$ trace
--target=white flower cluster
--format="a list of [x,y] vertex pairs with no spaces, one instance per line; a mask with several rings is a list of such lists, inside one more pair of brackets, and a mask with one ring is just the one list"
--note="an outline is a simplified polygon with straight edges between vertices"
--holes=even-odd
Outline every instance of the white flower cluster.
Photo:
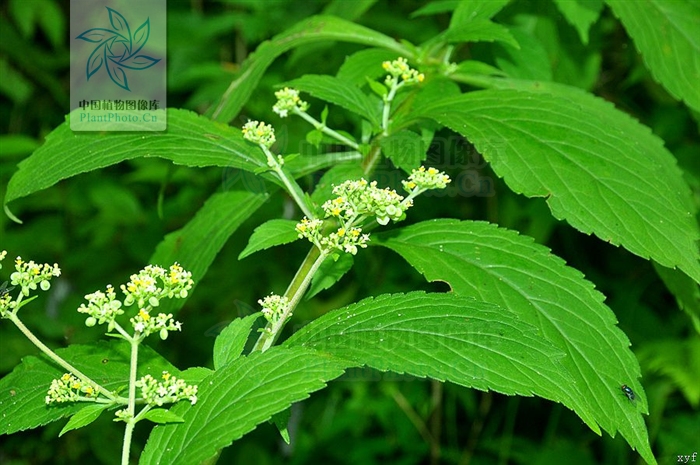
[[413,169],[411,174],[407,180],[402,182],[404,189],[408,192],[415,195],[431,189],[444,189],[451,180],[448,175],[432,167],[426,169],[423,165],[418,169]]
[[153,265],[148,265],[137,274],[131,275],[130,282],[125,285],[121,285],[121,289],[125,295],[124,306],[130,306],[135,303],[141,308],[147,305],[154,307],[159,306],[159,299],[166,297],[171,298],[186,298],[194,283],[191,277],[191,273],[183,269],[179,264],[175,263],[167,270],[159,266]]
[[139,333],[145,337],[153,333],[158,331],[161,339],[163,340],[167,339],[169,331],[180,331],[183,323],[173,320],[173,314],[168,314],[160,313],[156,316],[152,317],[149,312],[144,309],[140,309],[137,315],[131,318],[130,321],[136,333]]
[[267,125],[263,122],[255,121],[249,121],[243,126],[242,131],[244,139],[262,146],[268,149],[274,144],[276,140],[274,130],[271,125]]
[[195,385],[187,385],[185,381],[177,378],[164,370],[161,377],[163,381],[159,382],[150,375],[146,375],[135,382],[136,387],[141,389],[141,395],[146,404],[153,406],[161,406],[167,403],[174,403],[187,398],[193,406],[197,401],[197,395],[198,387]]
[[33,261],[25,262],[18,256],[15,261],[15,269],[17,270],[10,275],[10,284],[14,286],[20,286],[23,295],[28,296],[30,291],[36,290],[38,285],[44,292],[50,288],[50,278],[60,276],[60,269],[57,264],[52,265],[46,264],[40,265]]
[[301,100],[299,96],[299,91],[295,89],[286,87],[279,91],[275,92],[275,95],[279,101],[273,106],[273,111],[283,118],[287,117],[290,111],[297,109],[302,112],[305,112],[309,106],[307,102]]
[[382,63],[382,67],[389,73],[385,81],[386,85],[390,87],[398,82],[399,76],[406,85],[422,82],[425,78],[424,74],[419,72],[408,65],[406,58],[400,57],[393,61],[386,61]]
[[114,322],[117,316],[125,312],[121,310],[122,304],[121,300],[116,299],[116,295],[112,286],[108,285],[106,289],[106,293],[99,291],[86,295],[85,298],[88,302],[88,305],[81,304],[77,311],[80,313],[85,313],[89,315],[85,322],[86,326],[91,327],[100,324],[108,323],[108,331],[112,331],[114,327]]
[[130,319],[133,328],[141,337],[145,337],[155,332],[159,332],[161,339],[165,340],[168,336],[168,331],[181,331],[181,323],[173,320],[171,314],[160,313],[154,317],[150,313],[151,308],[159,306],[162,298],[186,298],[194,283],[191,277],[191,273],[183,269],[179,264],[175,263],[167,270],[159,266],[149,265],[138,273],[131,276],[128,283],[120,286],[125,295],[124,302],[117,299],[114,289],[111,285],[106,287],[106,292],[99,291],[86,295],[87,304],[83,304],[78,308],[78,312],[87,314],[86,325],[91,327],[97,324],[108,324],[108,332],[114,331],[115,327],[124,334],[116,322],[116,318],[124,313],[123,308],[136,304],[140,307],[138,314]]
[[261,306],[263,315],[268,322],[275,324],[281,319],[289,307],[289,301],[287,297],[272,294],[262,299],[258,300],[258,302]]
[[46,404],[70,402],[81,400],[96,398],[98,395],[98,389],[87,383],[83,383],[80,379],[66,372],[61,378],[52,381],[45,400]]
[[369,234],[361,234],[362,229],[355,227],[348,228],[342,227],[327,236],[323,235],[323,221],[318,219],[310,220],[303,218],[296,226],[299,238],[305,238],[311,242],[324,253],[330,254],[333,250],[337,250],[355,255],[359,248],[366,248],[369,240]]
[[[15,271],[10,275],[9,286],[7,281],[0,284],[0,318],[9,318],[11,313],[16,312],[20,305],[23,296],[28,296],[30,292],[39,288],[45,291],[50,288],[50,280],[54,277],[60,276],[60,270],[57,264],[51,265],[47,264],[39,265],[33,261],[25,262],[18,256],[15,261]],[[9,294],[16,286],[20,287],[22,295],[15,299]],[[3,249],[0,253],[0,262],[6,258],[7,252]],[[3,267],[0,263],[0,269]]]
[[369,183],[364,178],[356,181],[347,181],[334,187],[332,192],[339,197],[325,202],[322,207],[327,217],[338,217],[344,227],[348,227],[350,223],[354,223],[356,218],[364,216],[375,216],[377,221],[381,225],[386,225],[390,220],[397,221],[401,219],[406,209],[412,205],[402,205],[403,197],[389,188],[379,189],[375,180]]

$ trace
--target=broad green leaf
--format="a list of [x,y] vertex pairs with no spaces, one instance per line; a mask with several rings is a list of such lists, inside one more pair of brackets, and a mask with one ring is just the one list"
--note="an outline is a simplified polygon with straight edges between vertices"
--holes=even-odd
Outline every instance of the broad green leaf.
[[321,265],[318,270],[314,275],[310,286],[305,296],[305,299],[310,299],[320,292],[331,287],[345,275],[353,267],[354,260],[352,255],[343,253],[335,261],[332,256],[327,258]]
[[676,98],[683,101],[695,111],[700,111],[700,40],[699,26],[700,22],[700,3],[695,0],[640,0],[633,2],[622,0],[606,0],[616,16],[621,20],[655,79],[659,82]]
[[485,19],[481,19],[451,27],[445,32],[445,37],[448,42],[480,42],[485,41],[490,42],[499,41],[507,44],[517,49],[521,49],[518,41],[514,38],[509,29],[504,26]]
[[[630,350],[628,337],[616,326],[615,314],[603,303],[604,297],[576,270],[566,266],[563,260],[550,254],[549,249],[534,243],[532,239],[488,223],[451,220],[434,220],[420,223],[399,230],[377,235],[371,243],[386,246],[397,252],[430,281],[443,281],[450,285],[455,294],[494,304],[514,312],[521,321],[536,327],[542,340],[554,345],[567,355],[561,361],[562,376],[569,376],[574,380],[562,387],[556,399],[578,414],[591,429],[600,434],[599,425],[613,436],[619,430],[629,443],[650,463],[654,462],[641,413],[648,412],[646,397],[638,379],[641,375],[638,362]],[[622,384],[628,384],[638,396],[636,403],[630,403],[620,390]]]
[[461,1],[455,10],[450,23],[450,28],[465,24],[469,22],[486,19],[487,20],[491,18],[504,8],[508,4],[510,0],[470,0],[468,1]]
[[102,412],[109,408],[109,404],[90,404],[82,402],[84,403],[78,403],[82,408],[70,418],[68,422],[64,427],[59,434],[59,437],[72,430],[78,429],[88,425],[95,421],[100,416]]
[[239,254],[238,259],[240,260],[258,251],[267,249],[275,246],[289,243],[298,239],[298,233],[295,228],[298,221],[279,219],[274,219],[266,222],[256,228],[250,238],[248,244],[244,250]]
[[422,16],[434,15],[447,12],[454,11],[457,7],[463,0],[436,0],[428,3],[412,13],[411,16],[412,18]]
[[215,122],[186,110],[168,109],[168,131],[145,134],[140,133],[73,133],[66,121],[46,136],[46,142],[28,158],[19,163],[19,169],[10,180],[4,201],[5,205],[13,200],[49,187],[61,180],[86,172],[102,168],[130,159],[141,157],[158,157],[171,160],[173,163],[192,167],[215,166],[238,168],[251,171],[266,165],[265,156],[259,149],[243,139],[240,130]]
[[[64,374],[65,370],[42,355],[41,357],[29,356],[23,358],[21,363],[9,374],[0,380],[0,418],[4,418],[0,425],[0,434],[10,434],[43,425],[77,413],[84,408],[85,404],[77,403],[47,406],[45,400],[50,383]],[[128,382],[130,353],[130,345],[124,341],[112,341],[106,342],[102,341],[94,344],[84,345],[75,344],[55,351],[58,355],[67,360],[76,368],[108,390],[113,390],[126,386]],[[154,351],[142,345],[139,351],[139,377],[146,374],[157,375],[166,370],[178,377],[179,371]]]
[[532,197],[545,197],[554,217],[568,221],[573,227],[587,234],[593,233],[603,240],[623,247],[644,258],[652,258],[663,266],[679,268],[700,283],[699,255],[696,241],[700,236],[688,190],[672,155],[663,147],[663,143],[646,128],[605,101],[565,86],[547,86],[542,82],[543,92],[524,92],[513,90],[493,90],[479,91],[435,103],[423,109],[423,115],[431,117],[469,139],[513,191]]
[[604,5],[603,0],[553,0],[559,10],[570,24],[577,30],[583,44],[588,44],[588,33],[591,25],[597,21]]
[[262,313],[255,313],[242,318],[238,318],[232,321],[216,338],[213,351],[213,361],[215,370],[218,370],[241,356],[248,338],[250,334],[252,326]]
[[376,127],[381,126],[381,118],[380,107],[356,86],[336,77],[325,75],[305,75],[301,77],[285,83],[284,86],[294,88],[309,93],[313,96],[328,102],[342,107],[367,119]]
[[511,77],[515,78],[548,81],[552,80],[552,65],[548,54],[540,40],[533,35],[525,32],[519,29],[513,28],[511,33],[519,45],[518,50],[511,47],[504,47],[500,45],[495,46],[496,50],[496,65]]
[[403,130],[381,139],[380,144],[384,155],[388,157],[395,166],[409,173],[414,169],[418,168],[426,158],[427,154],[427,148],[424,144],[421,136],[414,132],[407,130]]
[[[245,191],[228,191],[214,194],[184,227],[167,235],[157,247],[149,262],[167,267],[176,262],[192,273],[192,278],[196,283],[202,279],[214,259],[230,237],[244,221],[252,215],[269,197],[265,194],[256,194]],[[162,301],[158,311],[166,313],[178,310],[184,303],[184,299],[170,299]]]
[[198,402],[193,406],[185,402],[177,404],[170,409],[185,420],[183,424],[156,426],[150,436],[140,460],[140,464],[192,464],[199,463],[211,457],[219,450],[271,418],[273,414],[285,410],[293,403],[307,398],[310,393],[325,387],[325,383],[340,376],[346,367],[352,366],[351,362],[336,359],[309,349],[301,348],[273,347],[265,352],[256,352],[246,357],[242,357],[215,372],[199,385]]
[[347,57],[339,69],[337,73],[338,78],[359,87],[365,85],[367,79],[374,80],[386,75],[386,71],[381,66],[384,61],[390,61],[394,60],[398,57],[397,53],[389,50],[372,48],[359,51]]
[[468,60],[460,63],[455,71],[455,72],[459,73],[472,74],[479,74],[499,76],[505,76],[505,73],[499,69],[489,64],[474,60]]
[[483,390],[492,390],[506,394],[536,395],[556,401],[564,399],[571,379],[560,364],[563,353],[542,337],[535,327],[518,318],[514,312],[498,306],[453,294],[427,294],[420,291],[406,294],[380,295],[328,313],[301,329],[283,344],[288,347],[302,346],[315,349],[383,371],[387,370],[446,381]]
[[387,36],[362,26],[331,16],[314,16],[295,25],[286,31],[263,43],[256,50],[243,64],[239,75],[230,85],[220,100],[208,113],[217,121],[228,122],[235,117],[251,95],[268,66],[279,56],[289,50],[304,44],[332,41],[343,41],[357,43],[392,50],[403,56],[409,57],[410,53],[404,46]]
[[654,267],[658,275],[662,280],[669,291],[675,298],[679,308],[687,314],[693,325],[697,334],[700,335],[700,287],[690,278],[685,274],[677,270],[673,270],[659,265],[655,263]]
[[700,404],[700,385],[697,381],[700,377],[700,338],[691,334],[687,339],[675,338],[666,338],[653,340],[640,347],[637,353],[639,358],[647,373],[652,373],[657,376],[670,379],[673,385],[679,389],[693,409],[697,409]]
[[145,414],[143,418],[152,422],[161,424],[172,423],[182,423],[184,420],[179,416],[166,409],[159,408],[150,410]]

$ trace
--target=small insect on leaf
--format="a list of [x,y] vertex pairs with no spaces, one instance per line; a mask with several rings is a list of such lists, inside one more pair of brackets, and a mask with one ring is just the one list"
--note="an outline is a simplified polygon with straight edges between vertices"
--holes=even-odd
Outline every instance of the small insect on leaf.
[[626,385],[622,384],[621,389],[626,396],[627,396],[630,401],[634,401],[636,397],[634,392],[631,388]]

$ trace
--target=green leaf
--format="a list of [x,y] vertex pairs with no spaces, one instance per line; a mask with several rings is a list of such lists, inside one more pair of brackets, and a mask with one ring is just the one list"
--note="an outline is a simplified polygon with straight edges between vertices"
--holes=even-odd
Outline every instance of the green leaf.
[[298,23],[286,31],[276,36],[271,40],[263,43],[256,50],[243,64],[238,78],[233,81],[226,91],[221,99],[208,113],[217,121],[228,122],[235,117],[251,95],[268,66],[280,55],[293,48],[306,44],[331,41],[343,41],[357,43],[392,50],[403,56],[410,57],[407,49],[392,38],[362,26],[331,16],[314,16]]
[[700,4],[695,0],[642,0],[631,2],[624,0],[606,0],[616,16],[621,20],[655,79],[659,82],[676,98],[683,101],[695,111],[700,111],[700,58],[700,35],[697,28],[700,23]]
[[424,109],[424,113],[468,138],[513,191],[532,197],[544,197],[556,219],[566,219],[573,227],[587,234],[594,233],[604,241],[619,245],[644,258],[652,258],[663,266],[679,268],[700,283],[699,253],[696,242],[700,235],[688,189],[673,157],[650,130],[601,99],[565,86],[546,86],[541,82],[542,92],[523,92],[512,90],[493,90],[479,91],[437,102]]
[[483,390],[492,390],[507,394],[536,395],[553,400],[563,399],[571,379],[559,363],[563,353],[552,346],[534,327],[524,322],[506,308],[451,294],[427,294],[420,291],[406,294],[380,295],[328,313],[301,329],[285,342],[283,346],[312,348],[380,370],[433,378]]
[[288,429],[288,425],[291,414],[291,409],[287,409],[273,415],[271,420],[273,424],[274,423],[285,443],[289,445],[291,441],[290,436]]
[[435,0],[437,1],[432,1],[413,12],[411,15],[412,18],[420,16],[436,15],[437,14],[453,11],[458,7],[462,0]]
[[331,287],[343,277],[354,265],[353,255],[342,253],[336,261],[331,257],[326,258],[314,275],[310,286],[305,296],[306,301],[310,299],[320,292]]
[[541,41],[531,34],[524,32],[519,29],[512,28],[511,33],[519,45],[517,50],[512,47],[495,46],[496,50],[496,62],[498,66],[511,77],[515,78],[548,81],[552,80],[552,65],[548,54]]
[[309,394],[324,387],[326,382],[341,375],[351,362],[336,359],[305,348],[273,347],[265,352],[256,352],[246,357],[242,357],[218,370],[199,385],[198,402],[193,406],[184,402],[177,404],[170,409],[185,420],[181,425],[156,425],[150,436],[140,460],[140,464],[177,463],[199,463],[211,457],[219,450],[271,418],[273,414],[285,410],[293,403],[307,398]]
[[451,43],[458,42],[480,42],[485,41],[490,42],[499,41],[507,44],[516,49],[520,49],[519,43],[513,36],[508,28],[504,26],[485,19],[469,22],[451,27],[446,31],[445,36],[446,40]]
[[577,30],[583,44],[588,44],[588,32],[591,25],[597,21],[604,5],[603,0],[554,0],[556,6],[569,23]]
[[409,173],[414,169],[418,168],[427,156],[427,149],[420,135],[408,130],[402,130],[382,139],[380,143],[383,153],[390,159],[395,166]]
[[374,80],[367,78],[367,82],[370,88],[370,90],[380,97],[384,98],[388,93],[388,89],[387,88],[384,84]]
[[309,93],[315,97],[342,107],[367,119],[376,127],[381,126],[381,117],[380,108],[364,93],[356,86],[351,84],[346,81],[333,76],[323,75],[305,75],[297,79],[282,84],[287,87],[295,88],[301,91]]
[[158,408],[147,411],[143,418],[152,422],[160,424],[175,423],[181,423],[185,421],[181,417],[167,409]]
[[470,0],[461,2],[455,10],[450,23],[450,28],[473,21],[488,19],[492,18],[508,4],[510,0]]
[[680,309],[686,313],[693,324],[696,332],[700,336],[700,287],[690,278],[685,274],[677,270],[673,270],[659,265],[655,263],[654,267],[659,277],[661,278],[669,292],[674,296]]
[[[64,374],[65,370],[42,355],[41,357],[28,356],[7,375],[0,380],[0,403],[4,420],[0,424],[0,434],[10,434],[43,425],[77,413],[84,408],[84,403],[74,403],[46,406],[45,399],[50,383]],[[125,386],[128,382],[129,373],[130,345],[124,341],[113,340],[108,342],[102,341],[94,344],[82,345],[76,344],[54,351],[61,357],[70,361],[72,365],[107,389],[112,390]],[[179,378],[179,370],[149,348],[142,345],[139,351],[139,377],[147,374],[158,375],[164,371],[168,371]]]
[[359,51],[347,57],[339,69],[337,73],[338,78],[356,86],[361,87],[366,84],[366,79],[374,80],[386,75],[386,71],[382,67],[382,62],[395,60],[398,56],[396,52],[382,49],[371,48]]
[[84,403],[77,403],[83,407],[80,410],[72,416],[68,422],[61,431],[58,436],[60,437],[69,431],[81,428],[88,425],[96,420],[101,414],[105,410],[109,408],[109,404],[88,404]]
[[262,313],[258,312],[247,316],[243,318],[238,318],[232,321],[216,338],[213,351],[214,370],[218,370],[240,357],[250,334],[252,326]]
[[5,205],[13,200],[49,187],[61,180],[137,157],[158,157],[170,160],[176,164],[194,167],[215,166],[238,168],[251,171],[266,165],[265,155],[259,149],[243,139],[240,130],[213,121],[186,110],[168,109],[168,131],[145,134],[139,133],[73,133],[66,121],[46,136],[46,142],[28,158],[19,163],[19,169],[9,181],[4,201]]
[[[484,222],[462,222],[455,220],[436,220],[419,223],[399,230],[377,235],[371,243],[386,246],[397,252],[430,281],[443,281],[450,285],[455,294],[494,304],[515,312],[520,321],[536,327],[542,340],[554,345],[567,354],[562,360],[561,376],[569,376],[574,380],[562,386],[555,399],[574,411],[594,431],[600,434],[599,425],[613,436],[618,429],[629,443],[650,463],[654,462],[641,413],[648,412],[646,397],[638,379],[641,375],[638,362],[630,350],[628,337],[616,326],[615,314],[603,303],[604,297],[576,270],[566,266],[563,260],[550,254],[549,249],[534,243],[532,239]],[[638,400],[633,404],[619,391],[622,384],[628,384],[637,394]]]
[[505,73],[499,69],[489,64],[474,60],[468,60],[460,63],[454,73],[474,74],[478,74],[500,76],[505,76]]
[[[213,194],[191,220],[182,228],[167,235],[157,247],[149,262],[167,267],[176,262],[192,273],[192,278],[196,283],[200,281],[206,273],[214,259],[226,242],[242,223],[260,207],[269,197],[265,194],[256,194],[244,191],[230,191]],[[160,311],[165,313],[177,311],[184,303],[184,299],[170,299],[161,301]]]
[[239,254],[238,259],[240,260],[258,251],[267,249],[275,246],[293,242],[298,239],[298,233],[295,228],[298,222],[293,220],[275,219],[266,222],[256,228],[251,236],[245,249]]

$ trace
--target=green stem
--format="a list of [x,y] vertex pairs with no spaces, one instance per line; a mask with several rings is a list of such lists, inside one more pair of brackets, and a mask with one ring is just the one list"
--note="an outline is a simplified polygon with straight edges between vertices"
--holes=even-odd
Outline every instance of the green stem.
[[325,125],[309,115],[295,107],[292,112],[301,117],[314,126],[314,128],[338,140],[344,144],[349,146],[356,150],[360,149],[358,144]]
[[287,191],[292,197],[307,218],[311,219],[315,219],[315,216],[309,208],[303,198],[301,189],[294,179],[287,176],[277,159],[269,150],[265,145],[259,145],[264,152],[268,160],[268,166],[276,173],[278,177],[283,183]]
[[289,298],[289,304],[286,310],[275,323],[268,322],[255,345],[253,351],[257,350],[264,351],[271,347],[278,338],[284,326],[305,293],[314,275],[320,266],[327,257],[327,253],[321,253],[317,247],[313,247],[307,255],[304,261],[297,272],[285,293],[285,297]]
[[373,145],[369,153],[363,162],[363,172],[365,176],[367,176],[374,171],[375,168],[381,158],[381,147],[377,144]]
[[140,340],[135,333],[134,337],[128,339],[131,346],[129,385],[127,411],[128,412],[122,450],[122,465],[129,465],[130,446],[134,428],[137,422],[135,415],[136,393],[136,384],[138,356],[138,348]]
[[14,313],[9,313],[8,317],[28,339],[53,361],[70,373],[91,384],[93,388],[97,389],[99,393],[103,395],[112,401],[118,401],[118,398],[105,388],[94,381],[54,352],[37,338],[22,322]]

